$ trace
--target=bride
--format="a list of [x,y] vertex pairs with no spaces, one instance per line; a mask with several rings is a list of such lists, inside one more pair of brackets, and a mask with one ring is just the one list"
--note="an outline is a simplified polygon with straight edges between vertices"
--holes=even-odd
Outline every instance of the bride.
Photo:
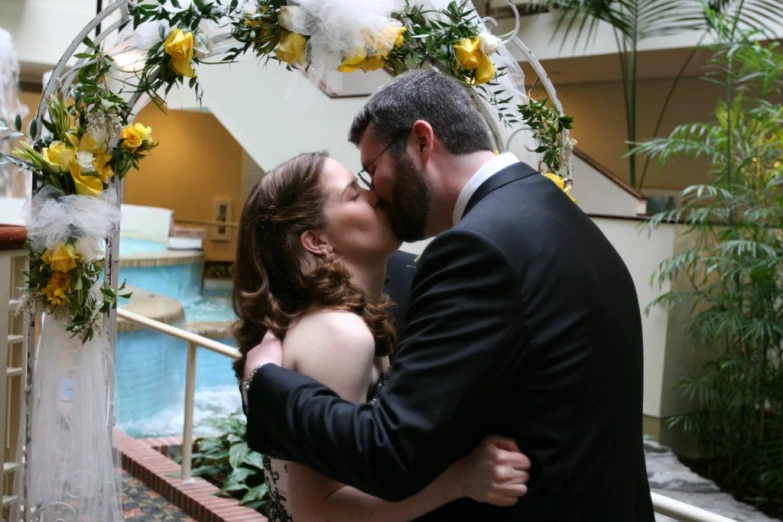
[[[383,384],[396,336],[387,308],[391,302],[382,292],[386,261],[400,246],[374,193],[360,188],[353,174],[325,153],[303,153],[285,162],[264,176],[251,191],[241,217],[233,296],[234,309],[239,318],[234,331],[243,357],[234,364],[237,376],[242,379],[247,351],[260,344],[268,332],[283,340],[283,366],[319,380],[347,400],[357,403],[373,401]],[[271,521],[401,522],[417,518],[440,506],[463,497],[502,506],[513,505],[527,490],[529,462],[510,440],[490,436],[469,455],[457,461],[421,492],[401,502],[388,502],[336,482],[301,464],[265,457],[265,477],[269,488]],[[243,402],[246,412],[255,407],[247,402],[243,387]]]

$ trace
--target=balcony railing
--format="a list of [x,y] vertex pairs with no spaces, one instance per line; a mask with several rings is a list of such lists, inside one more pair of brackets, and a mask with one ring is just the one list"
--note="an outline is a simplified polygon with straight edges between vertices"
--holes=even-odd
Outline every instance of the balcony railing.
[[20,302],[20,293],[24,283],[23,272],[27,264],[27,253],[22,248],[26,236],[24,227],[0,226],[0,398],[0,465],[2,469],[0,473],[0,518],[8,521],[12,507],[18,503],[18,499],[14,494],[14,479],[19,470],[17,450],[20,422],[23,414],[24,370],[27,353],[26,329],[22,315],[17,313]]

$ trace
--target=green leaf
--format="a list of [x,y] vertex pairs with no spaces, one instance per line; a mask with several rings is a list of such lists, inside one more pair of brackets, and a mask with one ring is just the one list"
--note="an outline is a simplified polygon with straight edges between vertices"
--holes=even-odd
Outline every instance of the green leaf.
[[83,44],[92,49],[96,51],[98,51],[98,49],[96,45],[89,37],[85,37],[82,42]]
[[254,466],[260,469],[264,469],[263,456],[259,453],[252,451],[251,450],[242,463],[249,465]]
[[239,502],[244,505],[248,503],[260,500],[266,497],[268,490],[268,486],[264,483],[249,489],[245,494]]
[[250,450],[247,443],[243,442],[232,445],[229,451],[229,462],[232,468],[239,468],[246,458],[250,452]]

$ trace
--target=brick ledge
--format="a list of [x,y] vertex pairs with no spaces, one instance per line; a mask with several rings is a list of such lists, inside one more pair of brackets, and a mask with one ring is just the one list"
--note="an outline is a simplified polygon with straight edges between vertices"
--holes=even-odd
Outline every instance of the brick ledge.
[[236,499],[214,496],[220,489],[198,476],[185,482],[179,478],[180,466],[167,456],[170,446],[181,445],[181,439],[173,437],[158,439],[137,440],[116,429],[113,434],[114,447],[120,450],[123,469],[144,483],[187,514],[200,522],[267,522],[266,518],[256,511],[240,505]]

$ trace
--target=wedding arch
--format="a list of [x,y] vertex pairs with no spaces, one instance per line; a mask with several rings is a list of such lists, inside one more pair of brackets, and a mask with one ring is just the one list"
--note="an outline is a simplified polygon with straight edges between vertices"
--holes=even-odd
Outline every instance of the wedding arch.
[[[65,51],[47,83],[27,141],[1,159],[33,173],[33,192],[27,216],[29,266],[23,309],[29,316],[30,340],[34,339],[36,317],[43,317],[37,349],[28,351],[22,445],[23,474],[19,490],[24,519],[120,520],[119,483],[112,455],[115,332],[117,298],[124,293],[117,274],[122,180],[155,146],[152,129],[134,119],[148,102],[162,106],[174,85],[193,89],[200,102],[199,69],[250,57],[279,61],[295,74],[323,75],[335,71],[351,75],[385,68],[392,76],[412,68],[431,67],[455,78],[467,88],[487,121],[498,150],[517,151],[566,192],[572,188],[571,119],[565,115],[552,84],[539,62],[517,36],[520,18],[512,1],[516,24],[509,34],[495,35],[496,20],[479,17],[468,0],[159,0],[143,2],[117,0],[95,17]],[[542,100],[531,99],[526,91],[519,57],[531,65],[546,95]],[[58,386],[64,375],[72,379],[73,389],[67,397]],[[5,140],[24,136],[20,117]],[[2,120],[0,130],[11,130]]]

